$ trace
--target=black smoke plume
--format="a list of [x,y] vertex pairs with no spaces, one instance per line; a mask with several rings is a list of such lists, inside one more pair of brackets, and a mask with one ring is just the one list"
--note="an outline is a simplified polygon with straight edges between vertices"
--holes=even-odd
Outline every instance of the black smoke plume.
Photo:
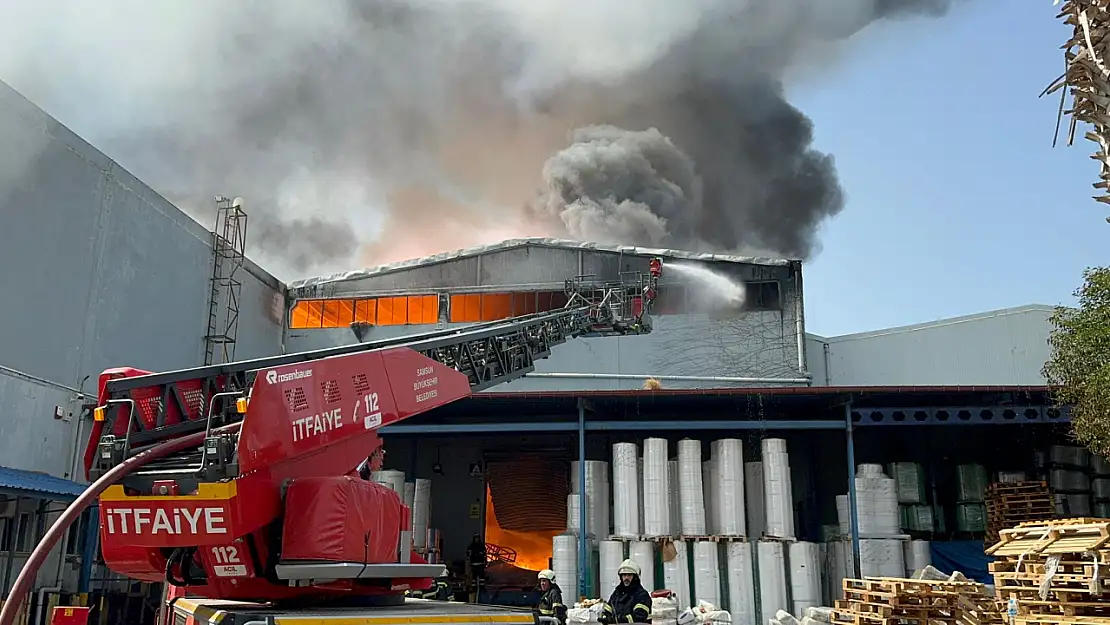
[[92,15],[80,0],[43,0],[0,5],[0,76],[207,225],[212,195],[247,197],[253,252],[283,278],[396,260],[514,236],[567,236],[601,241],[810,257],[817,249],[816,228],[845,205],[832,158],[812,148],[812,122],[784,96],[783,82],[792,68],[811,65],[877,19],[944,15],[950,3],[942,0],[609,0],[338,0],[323,3],[200,0],[173,4],[102,0]]

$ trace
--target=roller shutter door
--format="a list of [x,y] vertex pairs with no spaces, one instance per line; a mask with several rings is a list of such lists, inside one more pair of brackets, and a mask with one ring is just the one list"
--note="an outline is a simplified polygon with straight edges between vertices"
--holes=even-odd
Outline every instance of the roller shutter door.
[[566,529],[566,502],[568,494],[569,463],[553,454],[515,454],[513,458],[486,458],[486,474],[494,510],[499,525],[504,530],[525,532],[540,531],[561,531]]

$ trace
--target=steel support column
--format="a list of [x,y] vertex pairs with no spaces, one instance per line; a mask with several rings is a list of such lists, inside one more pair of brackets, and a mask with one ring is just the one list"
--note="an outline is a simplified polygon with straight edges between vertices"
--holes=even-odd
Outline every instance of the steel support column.
[[78,584],[78,593],[84,593],[90,592],[93,569],[98,554],[99,526],[99,505],[93,504],[86,513],[86,523],[81,566]]
[[5,525],[5,533],[9,539],[9,550],[8,548],[2,589],[5,600],[10,592],[11,581],[18,538],[18,530],[20,515],[20,510],[22,506],[23,498],[18,496],[15,500],[15,514],[6,520]]
[[858,517],[856,482],[856,477],[852,411],[850,402],[844,405],[847,452],[849,509],[851,538],[852,542],[854,576],[857,578],[861,577],[860,559],[860,543]]
[[[578,478],[579,502],[578,570],[578,597],[584,597],[588,596],[586,585],[587,553],[587,498],[585,493],[586,479],[586,448],[585,444],[586,428],[586,421],[585,416],[587,405],[586,400],[578,399],[578,450],[579,474]],[[572,603],[578,598],[572,598]]]

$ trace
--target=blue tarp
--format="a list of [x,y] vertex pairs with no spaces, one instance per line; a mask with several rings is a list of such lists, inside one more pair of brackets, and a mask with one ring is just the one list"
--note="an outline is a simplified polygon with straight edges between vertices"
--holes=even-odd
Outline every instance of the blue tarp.
[[45,474],[0,466],[0,491],[6,491],[12,494],[33,497],[62,501],[71,501],[81,494],[88,486],[79,483]]
[[984,553],[984,542],[980,540],[963,541],[931,542],[930,547],[932,565],[942,572],[950,574],[954,571],[959,571],[969,579],[986,584],[993,584],[993,578],[989,572],[988,565],[994,558]]

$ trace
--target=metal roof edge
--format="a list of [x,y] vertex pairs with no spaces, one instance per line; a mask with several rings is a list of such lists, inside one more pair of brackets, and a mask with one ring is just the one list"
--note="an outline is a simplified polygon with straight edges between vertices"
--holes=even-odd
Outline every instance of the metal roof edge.
[[303,279],[287,284],[290,290],[336,282],[354,280],[473,257],[484,254],[526,247],[542,247],[554,249],[581,250],[651,256],[659,256],[704,262],[725,262],[773,266],[787,266],[796,261],[766,257],[694,252],[682,250],[596,243],[554,238],[533,237],[509,239],[496,243],[460,249],[368,268]]
[[822,338],[825,343],[834,343],[867,338],[918,331],[969,322],[1031,312],[1045,312],[1050,313],[1056,310],[1056,306],[1040,304],[1029,304],[1027,305],[998,309],[965,315],[940,319],[932,321],[848,334]]
[[482,392],[471,396],[467,401],[488,400],[583,398],[611,398],[657,396],[726,396],[749,395],[825,395],[910,393],[933,394],[1025,392],[1040,393],[1050,392],[1052,387],[1043,385],[879,385],[875,386],[785,386],[763,387],[732,387],[680,389],[571,390]]

